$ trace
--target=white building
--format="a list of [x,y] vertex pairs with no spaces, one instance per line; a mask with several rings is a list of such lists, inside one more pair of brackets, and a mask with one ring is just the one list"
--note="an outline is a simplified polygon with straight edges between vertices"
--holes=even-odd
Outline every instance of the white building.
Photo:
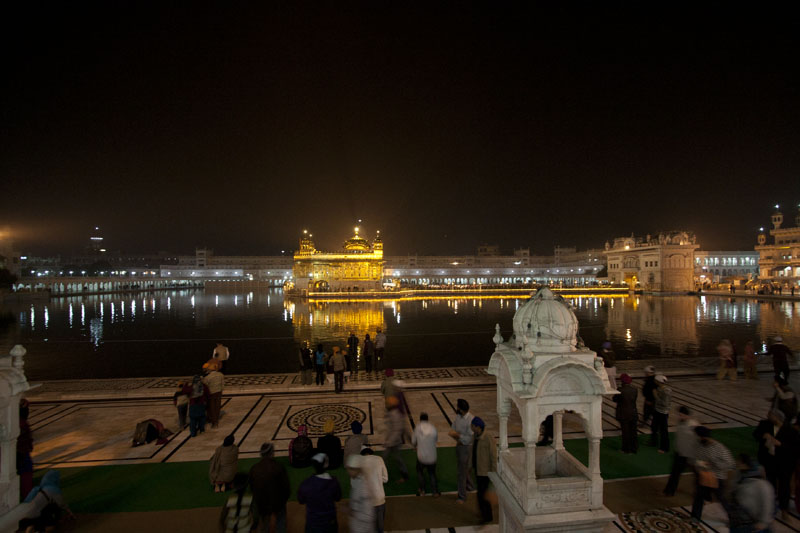
[[[477,255],[430,256],[414,255],[384,257],[383,279],[391,282],[414,285],[459,285],[537,283],[552,283],[576,286],[596,284],[596,275],[605,265],[605,256],[601,249],[579,251],[573,247],[556,247],[552,256],[533,256],[527,248],[517,249],[510,255],[495,255],[496,248],[492,246],[482,246]],[[293,278],[293,256],[215,256],[211,250],[198,249],[194,256],[179,256],[177,265],[161,265],[161,277],[197,279],[239,279],[268,281],[277,285]]]
[[179,256],[177,265],[160,265],[161,277],[197,279],[227,279],[267,281],[277,285],[281,285],[292,277],[293,256],[216,256],[211,249],[197,248],[194,256]]
[[580,252],[573,248],[556,247],[553,256],[542,256],[530,255],[530,250],[526,248],[514,250],[512,255],[483,255],[480,249],[478,255],[430,256],[409,255],[405,256],[385,256],[384,276],[387,280],[414,285],[493,285],[531,283],[554,283],[575,286],[589,285],[596,283],[596,275],[605,265],[603,252],[599,249],[592,249]]
[[725,282],[737,280],[749,280],[759,275],[759,253],[747,251],[701,251],[697,250],[694,256],[695,265],[694,267],[695,279],[698,284]]
[[661,232],[654,236],[648,235],[644,238],[624,237],[614,239],[613,244],[607,242],[605,253],[607,257],[609,282],[613,284],[624,284],[633,289],[640,288],[646,291],[663,292],[681,292],[690,291],[695,288],[694,277],[694,253],[698,246],[693,233],[683,231]]
[[771,216],[773,227],[768,233],[774,238],[772,244],[767,244],[767,237],[763,230],[758,236],[758,244],[754,250],[759,253],[759,278],[763,281],[768,281],[789,287],[798,285],[800,278],[800,211],[795,217],[795,227],[782,227],[783,221],[783,215],[776,204],[776,212]]

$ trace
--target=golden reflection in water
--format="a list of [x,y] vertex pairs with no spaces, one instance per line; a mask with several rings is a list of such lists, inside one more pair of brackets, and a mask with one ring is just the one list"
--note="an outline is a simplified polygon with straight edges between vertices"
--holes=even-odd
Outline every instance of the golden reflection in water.
[[341,339],[341,344],[345,343],[347,338],[351,332],[355,333],[363,343],[364,336],[368,333],[374,338],[377,328],[386,329],[386,325],[384,321],[384,302],[376,301],[325,302],[295,301],[284,300],[284,307],[290,313],[294,332],[294,336],[297,341],[308,341],[313,345],[319,340],[333,337]]
[[697,348],[698,342],[695,314],[697,301],[691,298],[666,296],[657,298],[643,299],[636,298],[614,299],[610,302],[607,309],[608,315],[606,338],[622,340],[632,348],[645,338],[650,342],[658,342],[660,346],[660,353],[686,353]]

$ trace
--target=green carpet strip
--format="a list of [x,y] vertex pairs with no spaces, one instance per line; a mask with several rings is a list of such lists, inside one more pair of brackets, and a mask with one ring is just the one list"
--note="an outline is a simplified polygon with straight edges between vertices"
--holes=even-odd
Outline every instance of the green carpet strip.
[[[166,510],[221,506],[227,498],[226,494],[214,493],[208,478],[208,461],[160,463],[63,468],[61,472],[64,495],[74,512],[82,513]],[[621,440],[618,436],[603,439],[601,445],[601,467],[604,480],[669,474],[673,454],[659,454],[656,449],[646,445],[650,435],[640,435],[640,449],[637,455],[624,455],[620,453]],[[400,476],[396,464],[387,462],[390,480],[385,486],[386,496],[409,495],[416,493],[415,450],[403,450],[403,456],[412,478],[404,483],[396,483]],[[715,429],[712,436],[728,446],[734,454],[745,452],[755,456],[756,444],[752,437],[752,427]],[[437,468],[440,492],[456,491],[457,474],[454,447],[439,448]],[[313,473],[311,468],[297,469],[289,467],[286,457],[277,459],[287,467],[294,500],[298,485]],[[588,442],[584,439],[565,440],[565,448],[586,465],[588,460]],[[342,467],[331,472],[341,483],[344,497],[348,498],[349,486],[347,473]],[[258,459],[241,459],[238,470],[246,472]],[[37,472],[37,477],[44,474],[42,470]]]

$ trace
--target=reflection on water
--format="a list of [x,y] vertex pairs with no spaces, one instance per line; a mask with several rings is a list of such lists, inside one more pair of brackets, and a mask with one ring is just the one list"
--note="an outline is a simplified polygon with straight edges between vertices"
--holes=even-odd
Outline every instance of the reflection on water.
[[[507,297],[373,300],[357,302],[285,300],[281,291],[226,293],[185,290],[131,295],[95,295],[60,298],[12,308],[15,323],[0,333],[0,348],[7,350],[17,341],[27,346],[26,369],[32,379],[188,375],[208,358],[216,340],[225,342],[232,350],[231,369],[232,373],[296,371],[296,345],[301,341],[343,344],[352,330],[361,338],[381,328],[388,334],[387,359],[392,366],[413,367],[486,364],[492,352],[494,323],[500,323],[507,338],[514,313],[526,299]],[[800,348],[800,303],[706,296],[639,296],[622,297],[569,296],[580,323],[580,334],[588,346],[595,349],[608,338],[620,358],[713,355],[720,338],[730,338],[740,345],[750,339],[760,346],[779,333],[794,350]]]
[[[621,353],[632,352],[654,355],[665,354],[690,354],[698,352],[697,322],[694,315],[698,298],[685,296],[676,296],[654,297],[634,296],[629,298],[610,299],[607,306],[606,335],[613,343],[623,347],[616,350]],[[577,310],[583,310],[579,302]],[[580,321],[582,314],[576,311]]]
[[331,342],[347,338],[352,331],[362,340],[367,333],[374,337],[377,328],[386,329],[384,318],[386,308],[391,311],[393,317],[399,316],[395,302],[364,301],[360,302],[312,302],[298,301],[284,301],[285,312],[284,316],[290,317],[294,332],[294,338],[298,341],[316,341]]

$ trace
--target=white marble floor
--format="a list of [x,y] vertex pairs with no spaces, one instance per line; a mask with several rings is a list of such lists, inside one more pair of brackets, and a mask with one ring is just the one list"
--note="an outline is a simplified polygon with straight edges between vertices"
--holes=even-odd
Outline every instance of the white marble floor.
[[[299,423],[308,424],[312,437],[320,435],[324,419],[333,417],[340,436],[350,435],[350,423],[354,420],[361,422],[371,444],[380,447],[384,428],[384,409],[383,398],[377,388],[352,390],[337,395],[327,387],[311,386],[284,392],[244,393],[224,394],[221,424],[193,438],[178,427],[176,411],[169,397],[128,398],[123,394],[96,400],[50,400],[32,395],[30,421],[35,438],[34,463],[41,467],[207,460],[226,435],[233,433],[243,456],[256,456],[262,442],[273,441],[279,454],[285,453]],[[772,389],[769,374],[762,374],[760,380],[718,381],[711,376],[675,377],[669,381],[673,391],[673,413],[682,405],[687,405],[703,424],[712,428],[754,426],[766,413]],[[409,387],[406,392],[409,432],[424,411],[439,430],[439,446],[452,446],[453,442],[446,433],[454,417],[454,407],[458,398],[465,398],[471,405],[471,411],[485,420],[489,430],[496,433],[495,386],[485,379],[480,382]],[[174,433],[165,445],[153,443],[131,448],[132,435],[137,422],[151,418],[159,420]],[[614,403],[607,398],[603,408],[603,427],[606,436],[619,435],[619,427],[614,418]],[[565,439],[584,437],[581,420],[577,416],[566,414],[564,420]],[[515,411],[509,422],[510,442],[519,441],[521,422]],[[796,372],[791,379],[796,391],[800,389],[800,375]]]

